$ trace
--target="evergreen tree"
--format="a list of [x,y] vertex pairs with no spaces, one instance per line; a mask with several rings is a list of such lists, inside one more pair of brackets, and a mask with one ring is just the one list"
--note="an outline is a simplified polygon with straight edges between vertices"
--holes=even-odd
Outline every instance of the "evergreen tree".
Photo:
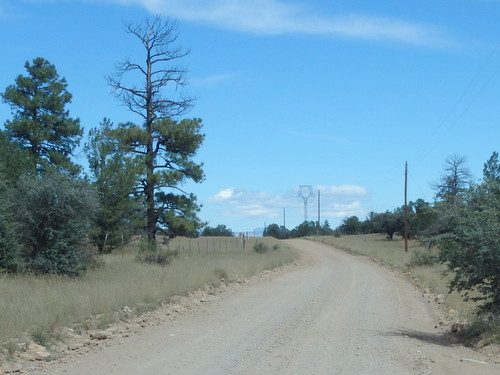
[[483,182],[488,183],[500,182],[500,164],[498,152],[493,152],[493,153],[489,160],[484,164],[483,173]]
[[410,210],[408,214],[409,222],[410,236],[416,236],[421,238],[427,236],[435,231],[436,231],[436,226],[438,222],[438,213],[434,207],[432,207],[430,203],[426,202],[422,199],[418,199],[414,202],[410,202],[409,205]]
[[12,193],[12,189],[9,189],[5,176],[0,168],[0,273],[5,272],[15,272],[21,270],[22,266],[22,262],[19,243],[19,228],[17,224],[13,219],[11,213],[11,201],[10,197]]
[[[192,106],[192,99],[185,96],[182,89],[187,83],[185,78],[186,70],[178,65],[178,61],[188,54],[175,44],[178,36],[175,25],[157,17],[138,25],[128,24],[126,31],[137,38],[144,48],[145,56],[144,63],[136,63],[126,60],[117,67],[117,74],[109,78],[109,84],[115,91],[116,97],[127,106],[130,111],[140,116],[144,122],[140,125],[129,123],[121,124],[115,133],[124,148],[130,155],[134,155],[134,165],[142,166],[138,174],[136,191],[144,196],[146,207],[146,230],[149,244],[155,245],[157,232],[162,231],[170,237],[195,231],[201,226],[196,216],[199,209],[193,195],[183,191],[182,184],[189,179],[199,183],[203,178],[202,168],[192,160],[205,137],[200,133],[202,123],[199,119],[176,121],[178,117],[186,112]],[[141,82],[135,84],[126,82],[129,76],[139,76]]]
[[89,140],[86,144],[84,149],[87,156],[94,186],[98,193],[100,204],[99,212],[96,219],[94,228],[91,232],[91,240],[98,248],[100,252],[108,252],[129,240],[132,235],[136,233],[140,225],[139,213],[141,208],[139,198],[133,194],[136,180],[136,171],[132,160],[125,154],[112,133],[113,125],[111,121],[105,118],[98,128],[91,129],[89,133]]
[[19,240],[21,231],[19,226],[12,216],[12,196],[15,190],[16,185],[22,175],[30,170],[31,164],[28,159],[25,152],[19,149],[17,145],[10,141],[6,133],[0,130],[0,272],[16,272],[22,270],[22,260],[20,251]]
[[362,224],[358,217],[356,216],[350,216],[352,217],[348,217],[343,220],[343,224],[339,226],[339,230],[342,234],[346,234],[350,235],[357,234],[361,233],[362,228]]
[[212,227],[208,226],[204,228],[201,235],[204,236],[219,236],[232,237],[233,235],[233,231],[225,225],[221,224],[216,227]]
[[[151,128],[154,132],[154,151],[150,154],[144,151],[144,140],[149,138],[147,130],[130,123],[121,124],[112,133],[122,146],[121,150],[128,156],[134,172],[136,181],[135,192],[145,198],[147,223],[146,228],[149,242],[154,245],[158,230],[170,238],[180,235],[194,235],[202,225],[197,216],[199,209],[194,195],[187,193],[182,189],[182,185],[189,179],[199,183],[203,178],[203,172],[201,166],[192,160],[204,137],[201,133],[201,120],[197,119],[190,120],[186,119],[179,122],[165,119],[155,121]],[[151,213],[148,190],[154,187],[154,194],[153,198],[154,208]],[[147,161],[152,157],[152,165]],[[155,224],[152,228],[151,220]]]
[[29,155],[25,150],[21,150],[18,145],[10,140],[6,132],[0,130],[0,172],[2,175],[2,179],[7,186],[11,186],[17,182],[21,175],[26,173],[30,173],[34,171],[32,163],[30,162]]
[[447,265],[448,273],[453,276],[449,289],[463,292],[467,298],[469,291],[477,291],[481,294],[470,299],[484,301],[483,309],[500,315],[500,180],[498,154],[494,153],[485,165],[483,182],[470,188],[464,195],[462,202],[455,206],[454,224],[449,231],[438,237],[440,250],[440,261]]
[[270,236],[279,239],[287,239],[289,236],[289,232],[282,224],[281,226],[277,224],[271,224],[266,227],[265,228],[263,232],[263,236]]
[[325,220],[322,226],[321,227],[321,235],[332,235],[334,231],[331,227],[329,222],[327,221],[329,220]]
[[316,235],[317,233],[317,223],[313,221],[305,221],[290,231],[290,237],[293,238],[309,236]]
[[79,123],[79,119],[72,119],[65,107],[71,101],[72,95],[66,90],[67,84],[64,78],[60,78],[54,65],[42,58],[35,58],[32,63],[26,62],[25,67],[27,71],[27,76],[19,75],[15,80],[15,84],[8,86],[2,96],[4,102],[10,105],[13,112],[13,119],[6,121],[5,126],[8,135],[19,144],[21,148],[28,151],[35,169],[39,171],[44,171],[50,166],[54,166],[66,172],[75,173],[80,169],[70,160],[73,150],[79,143],[82,133],[82,129]]

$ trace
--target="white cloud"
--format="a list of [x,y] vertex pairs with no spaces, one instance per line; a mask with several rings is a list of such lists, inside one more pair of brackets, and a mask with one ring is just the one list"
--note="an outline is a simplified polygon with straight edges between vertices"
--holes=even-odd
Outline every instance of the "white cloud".
[[328,194],[338,196],[365,196],[369,194],[368,190],[366,188],[356,185],[350,185],[330,186],[318,185],[316,190],[320,190],[322,195]]
[[218,203],[218,202],[222,202],[226,201],[234,196],[235,192],[235,188],[230,188],[219,191],[215,196],[211,197],[211,201]]
[[266,35],[293,33],[330,35],[332,36],[376,40],[394,41],[412,44],[438,46],[456,44],[442,31],[436,27],[426,25],[395,18],[373,16],[354,13],[339,15],[322,15],[319,10],[311,9],[304,0],[303,5],[291,4],[282,0],[106,0],[123,5],[140,5],[152,13],[164,15],[188,21],[206,24],[221,28]]
[[[288,217],[294,216],[298,222],[303,221],[304,209],[303,201],[297,196],[298,190],[294,189],[282,194],[277,194],[264,191],[248,191],[243,188],[232,187],[221,190],[208,199],[207,203],[220,207],[222,216],[234,218],[238,217],[243,218],[275,219],[280,220],[285,207]],[[367,214],[367,210],[363,206],[363,200],[368,199],[369,193],[366,188],[355,185],[326,186],[319,185],[314,188],[314,196],[319,189],[321,193],[321,217],[325,219],[341,219],[348,216],[357,216],[361,218]],[[308,220],[314,220],[316,216],[316,205],[311,203],[308,211]]]
[[326,217],[331,217],[335,218],[342,219],[346,217],[357,216],[362,219],[367,213],[366,210],[362,207],[362,203],[359,201],[354,201],[346,204],[334,203],[329,205],[322,210],[322,215]]
[[221,190],[219,192],[208,199],[208,203],[224,206],[225,207],[223,215],[230,217],[275,217],[279,215],[282,210],[288,204],[283,196],[262,191],[248,191],[243,188],[233,188],[235,187]]

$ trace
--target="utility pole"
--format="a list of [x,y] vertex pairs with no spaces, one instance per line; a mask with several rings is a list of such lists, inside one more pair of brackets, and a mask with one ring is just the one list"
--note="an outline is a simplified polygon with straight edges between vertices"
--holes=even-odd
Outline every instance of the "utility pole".
[[321,232],[320,215],[320,190],[318,190],[318,222],[317,231],[317,235],[320,236]]
[[408,165],[406,161],[405,163],[405,181],[404,202],[404,228],[405,248],[405,252],[408,252],[408,217],[407,196],[407,185]]

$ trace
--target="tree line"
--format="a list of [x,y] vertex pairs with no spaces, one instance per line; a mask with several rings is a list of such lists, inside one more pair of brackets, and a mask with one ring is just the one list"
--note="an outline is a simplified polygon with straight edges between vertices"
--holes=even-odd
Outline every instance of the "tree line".
[[11,107],[12,115],[0,130],[0,272],[23,272],[79,275],[93,265],[93,248],[104,254],[125,243],[135,234],[145,234],[148,250],[155,250],[159,234],[165,239],[197,233],[203,225],[197,215],[199,208],[195,196],[181,188],[186,181],[201,182],[204,178],[202,165],[192,160],[203,141],[202,122],[199,118],[182,118],[193,105],[193,99],[185,93],[187,71],[179,62],[189,53],[177,45],[178,33],[176,23],[156,17],[137,24],[127,24],[125,29],[143,48],[144,58],[139,61],[125,60],[117,65],[115,74],[110,75],[107,80],[116,97],[140,121],[115,124],[107,117],[89,132],[87,142],[82,146],[90,167],[86,173],[74,160],[74,155],[83,137],[84,131],[79,119],[70,116],[67,106],[73,100],[65,78],[60,77],[55,66],[45,59],[38,57],[24,64],[25,73],[20,75],[1,94],[2,101]]

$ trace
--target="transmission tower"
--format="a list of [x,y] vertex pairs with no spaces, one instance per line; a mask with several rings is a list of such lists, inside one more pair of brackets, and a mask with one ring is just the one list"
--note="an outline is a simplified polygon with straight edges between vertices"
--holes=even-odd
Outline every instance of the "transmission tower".
[[300,185],[298,191],[297,197],[302,198],[304,205],[304,222],[308,221],[307,220],[307,207],[309,202],[314,196],[313,190],[311,186],[309,185]]

